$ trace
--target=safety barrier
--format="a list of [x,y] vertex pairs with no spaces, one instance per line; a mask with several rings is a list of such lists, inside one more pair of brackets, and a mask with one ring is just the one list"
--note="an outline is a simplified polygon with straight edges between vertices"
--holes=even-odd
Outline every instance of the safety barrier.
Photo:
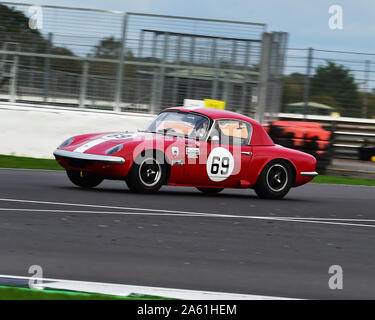
[[331,161],[333,155],[332,148],[333,135],[332,132],[324,129],[321,124],[312,122],[284,121],[273,121],[265,128],[275,143],[286,147],[296,149],[313,155],[317,160],[317,170],[324,171]]
[[293,121],[303,120],[305,122],[318,122],[326,130],[334,133],[333,150],[333,155],[335,158],[350,159],[360,159],[360,151],[362,147],[375,147],[375,119],[365,119],[341,117],[317,116],[309,115],[305,117],[303,115],[280,113],[279,118],[280,120]]

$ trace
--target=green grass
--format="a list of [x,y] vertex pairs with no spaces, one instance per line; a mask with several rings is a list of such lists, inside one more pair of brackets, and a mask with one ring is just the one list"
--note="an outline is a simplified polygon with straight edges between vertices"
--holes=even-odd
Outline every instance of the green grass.
[[319,175],[312,180],[313,183],[326,184],[339,184],[354,185],[375,186],[375,179],[354,178],[352,177],[337,176]]
[[165,300],[164,298],[149,296],[136,295],[132,295],[125,297],[120,296],[99,294],[95,294],[80,292],[65,291],[55,290],[40,290],[25,288],[12,287],[0,286],[0,300]]
[[[0,155],[0,168],[12,168],[35,169],[64,170],[57,162],[56,160],[50,159],[41,159],[25,157],[21,157],[4,155]],[[356,185],[375,186],[375,179],[368,179],[348,177],[338,176],[319,175],[312,180],[313,183],[330,184],[339,184]]]
[[11,156],[5,155],[0,155],[0,168],[12,168],[33,169],[37,169],[60,170],[64,169],[58,164],[56,160],[52,159],[41,159],[26,157]]

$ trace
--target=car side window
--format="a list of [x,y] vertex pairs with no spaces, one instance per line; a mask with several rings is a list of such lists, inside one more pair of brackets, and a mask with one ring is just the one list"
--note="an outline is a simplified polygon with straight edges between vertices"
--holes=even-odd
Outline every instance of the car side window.
[[211,137],[216,134],[219,138],[219,143],[227,145],[238,145],[245,146],[249,145],[251,136],[251,128],[250,124],[240,120],[230,119],[224,119],[222,120],[217,120],[214,129],[212,130]]

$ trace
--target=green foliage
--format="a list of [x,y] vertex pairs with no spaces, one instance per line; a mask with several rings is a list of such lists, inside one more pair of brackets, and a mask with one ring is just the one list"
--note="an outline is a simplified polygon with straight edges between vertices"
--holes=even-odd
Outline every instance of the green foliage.
[[[317,67],[315,74],[311,77],[310,84],[309,101],[328,105],[336,109],[343,116],[350,116],[359,117],[361,114],[362,102],[358,87],[353,76],[350,74],[350,70],[341,65],[338,65],[333,62],[328,62],[327,65]],[[283,94],[282,103],[284,107],[289,103],[300,102],[304,101],[304,91],[305,75],[300,73],[293,73],[284,77],[283,88]]]
[[25,16],[23,12],[19,11],[14,8],[4,5],[0,4],[0,41],[3,42],[7,41],[10,42],[17,42],[20,46],[20,50],[30,49],[30,47],[37,49],[39,51],[44,51],[47,45],[47,41],[41,34],[38,30],[31,29],[28,25],[29,21],[29,18]]
[[[116,39],[112,36],[100,40],[99,44],[94,47],[92,54],[89,54],[89,56],[97,58],[106,59],[119,59],[121,51],[121,41]],[[118,65],[117,63],[95,62],[90,62],[90,74],[102,76],[115,76],[117,73]],[[125,68],[125,77],[130,77],[132,78],[136,76],[136,70],[135,66],[131,65],[127,65]],[[125,53],[125,59],[129,61],[130,60],[134,60],[134,56],[132,50],[127,50]]]
[[[8,45],[7,50],[14,50],[26,52],[46,53],[48,52],[52,54],[61,55],[74,56],[74,54],[68,49],[64,47],[54,47],[52,43],[41,34],[39,30],[29,28],[29,19],[23,12],[8,6],[0,4],[0,43],[2,44],[7,42],[12,43]],[[80,62],[76,61],[59,59],[51,59],[51,69],[77,73],[81,71]],[[31,57],[21,56],[18,64],[31,67],[37,70],[43,70],[44,68],[45,59],[38,57]],[[8,55],[7,59],[12,61],[13,57]]]
[[41,290],[25,288],[13,287],[0,286],[0,300],[172,300],[167,298],[151,296],[139,295],[120,296],[101,294],[70,291],[54,290]]
[[335,112],[339,112],[341,114],[343,110],[342,109],[341,105],[331,96],[330,96],[322,94],[318,95],[310,96],[310,101],[319,103],[327,105],[333,108],[334,108]]
[[[341,65],[338,65],[333,62],[328,62],[327,66],[319,66],[311,80],[311,85],[310,96],[328,96],[333,98],[338,104],[336,107],[340,106],[342,111],[342,116],[360,116],[361,110],[361,103],[359,97],[358,87],[353,76],[350,74],[350,70]],[[322,101],[316,101],[314,102],[325,103]]]
[[64,169],[58,164],[56,160],[50,159],[39,159],[27,157],[20,157],[5,155],[0,155],[0,168],[12,168],[33,169],[37,169],[60,170]]
[[375,186],[375,179],[368,179],[339,176],[338,176],[319,175],[312,180],[313,183],[328,184],[339,184],[354,185]]
[[283,93],[282,102],[283,106],[284,106],[290,103],[300,102],[303,101],[304,93],[304,89],[305,75],[298,73],[292,73],[292,74],[284,76],[283,83]]

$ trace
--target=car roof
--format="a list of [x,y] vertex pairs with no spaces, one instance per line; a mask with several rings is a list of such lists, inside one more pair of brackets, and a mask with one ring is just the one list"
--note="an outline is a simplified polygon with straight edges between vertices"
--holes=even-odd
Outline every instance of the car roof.
[[250,122],[255,122],[255,120],[246,116],[233,112],[225,110],[211,108],[205,107],[171,107],[173,108],[168,108],[163,111],[172,110],[174,110],[188,112],[194,112],[202,114],[207,116],[214,120],[217,119],[235,119],[242,120]]
[[165,111],[174,111],[193,112],[201,114],[206,116],[214,120],[217,119],[235,119],[245,121],[251,124],[253,128],[253,132],[251,142],[252,145],[274,145],[273,141],[268,135],[261,124],[255,120],[249,117],[230,111],[211,108],[205,107],[173,107],[162,110]]

